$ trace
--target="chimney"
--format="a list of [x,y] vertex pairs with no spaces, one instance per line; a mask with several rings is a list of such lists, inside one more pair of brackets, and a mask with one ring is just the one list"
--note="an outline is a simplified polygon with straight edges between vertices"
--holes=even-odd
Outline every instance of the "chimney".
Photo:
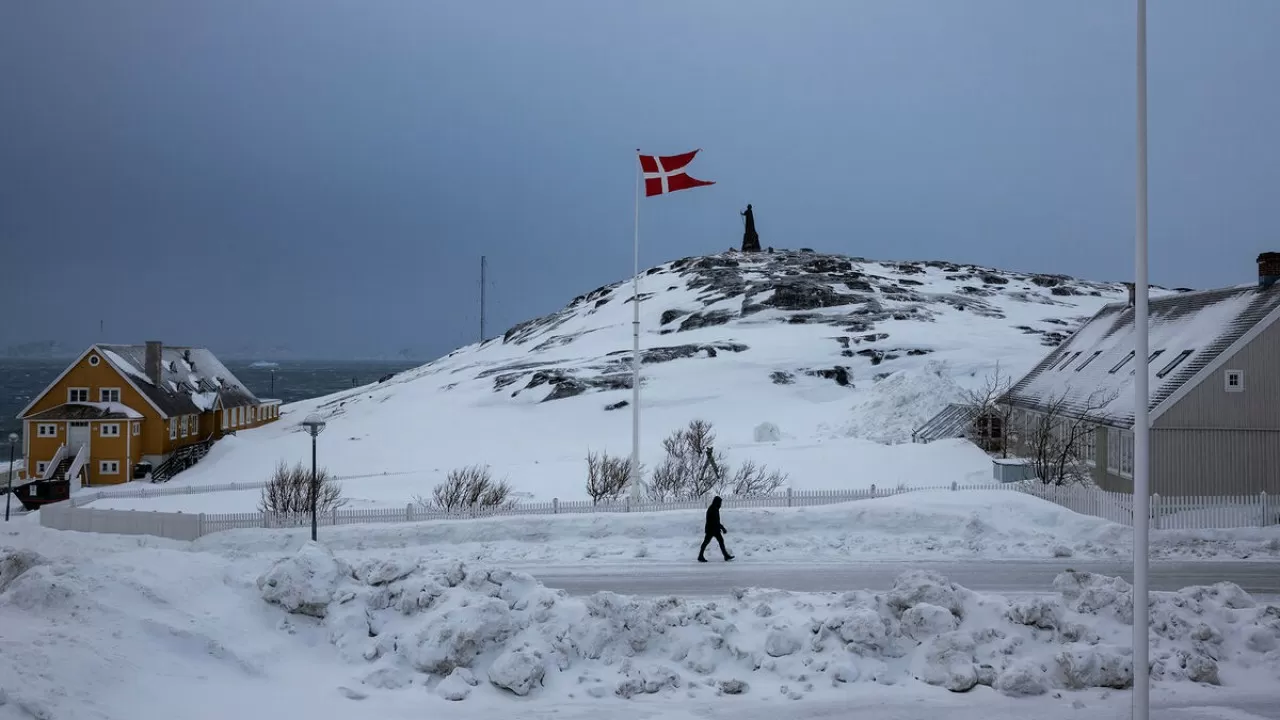
[[162,370],[162,343],[159,341],[147,341],[145,349],[145,371],[146,375],[154,385],[158,387],[161,385]]
[[1132,307],[1135,305],[1136,297],[1136,288],[1135,283],[1127,282],[1123,283],[1126,287],[1128,292],[1127,302],[1128,306]]
[[1258,274],[1258,285],[1260,289],[1265,289],[1270,287],[1280,279],[1280,253],[1276,252],[1263,252],[1257,256]]

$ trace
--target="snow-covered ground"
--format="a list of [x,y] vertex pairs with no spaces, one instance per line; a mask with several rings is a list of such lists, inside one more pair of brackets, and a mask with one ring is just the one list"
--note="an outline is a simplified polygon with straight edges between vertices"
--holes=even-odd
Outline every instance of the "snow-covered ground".
[[[978,450],[952,445],[911,446],[911,432],[968,389],[982,385],[999,361],[1004,375],[1017,377],[1105,303],[1124,299],[1123,286],[940,262],[880,262],[803,252],[780,252],[746,256],[736,253],[674,261],[648,271],[642,279],[642,463],[651,468],[661,460],[661,440],[696,417],[710,422],[731,462],[751,460],[788,473],[791,488],[832,490],[875,486],[940,486],[990,474],[989,462]],[[219,442],[201,463],[170,480],[169,487],[264,481],[278,462],[310,459],[310,441],[297,424],[312,411],[326,418],[329,426],[319,440],[319,461],[336,475],[402,474],[347,483],[346,491],[358,507],[401,507],[436,484],[452,468],[486,463],[527,499],[539,501],[583,499],[587,451],[631,452],[630,359],[632,307],[629,283],[618,283],[581,295],[561,311],[514,326],[506,333],[380,383],[284,407],[279,422]],[[166,501],[100,501],[97,507],[196,511],[199,506]],[[252,510],[257,497],[246,493],[218,500],[220,511]],[[777,437],[756,432],[765,422],[777,426]]]
[[[1063,573],[1037,597],[1017,598],[971,592],[939,575],[904,567],[890,590],[800,594],[747,588],[717,599],[639,598],[603,593],[578,598],[544,588],[533,577],[492,564],[377,550],[304,544],[284,552],[206,551],[170,541],[47,531],[28,523],[7,530],[0,544],[32,546],[40,550],[0,550],[0,718],[121,719],[261,717],[358,718],[460,717],[675,718],[849,717],[859,709],[890,718],[1127,718],[1132,598],[1124,581],[1082,573]],[[1153,595],[1151,632],[1155,704],[1162,718],[1274,718],[1280,703],[1280,607],[1258,602],[1229,583]]]

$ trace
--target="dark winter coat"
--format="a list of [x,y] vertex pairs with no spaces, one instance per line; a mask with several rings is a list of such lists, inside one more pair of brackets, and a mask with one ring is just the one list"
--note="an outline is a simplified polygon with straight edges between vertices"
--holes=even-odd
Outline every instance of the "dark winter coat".
[[705,535],[713,535],[721,533],[725,531],[720,519],[720,509],[722,501],[720,497],[716,496],[713,500],[708,508],[706,514]]

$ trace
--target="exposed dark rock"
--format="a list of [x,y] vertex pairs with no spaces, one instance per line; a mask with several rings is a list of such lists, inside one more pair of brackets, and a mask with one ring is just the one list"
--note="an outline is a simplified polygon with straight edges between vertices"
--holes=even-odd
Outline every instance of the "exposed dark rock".
[[770,374],[771,381],[775,384],[784,385],[794,383],[794,376],[790,373],[782,371],[775,371]]
[[812,376],[834,380],[838,385],[845,386],[851,386],[851,379],[849,369],[844,366],[836,366],[831,368],[804,370],[805,374]]
[[907,278],[903,278],[898,280],[899,284],[903,285],[916,286],[923,286],[923,282]]
[[984,274],[981,278],[982,282],[986,284],[999,285],[1004,285],[1009,282],[1007,278],[998,275],[990,274]]
[[876,373],[873,377],[873,381],[878,382],[892,375],[892,372],[882,372],[880,373]]
[[885,353],[883,350],[875,349],[864,349],[856,352],[856,354],[866,357],[870,360],[872,365],[879,365],[885,358]]
[[629,406],[630,402],[626,400],[622,400],[617,402],[606,405],[604,409],[607,411],[610,411],[620,409]]
[[679,328],[680,332],[691,330],[725,324],[729,322],[733,316],[733,312],[726,310],[717,310],[705,313],[699,312],[691,315],[682,322]]
[[[717,357],[718,351],[734,352],[734,353],[746,351],[748,346],[738,343],[729,343],[700,344],[692,344],[645,349],[641,351],[641,364],[652,364],[693,357],[704,352],[708,358]],[[628,364],[631,359],[627,359]]]
[[886,339],[890,336],[888,333],[879,332],[881,333],[872,333],[860,336],[856,340],[857,343],[866,342],[871,343]]
[[[642,303],[654,297],[657,293],[649,292],[641,292],[639,295],[640,300]],[[634,302],[635,298],[631,295],[628,295],[626,299],[624,300],[624,304]]]
[[840,344],[842,348],[849,348],[851,340],[850,336],[838,336],[833,338]]
[[840,352],[841,356],[846,357],[853,357],[855,353],[851,350],[847,349]]
[[380,377],[377,381],[378,383],[382,383],[395,377],[398,373],[393,371],[393,372],[384,375]]
[[827,274],[853,271],[852,263],[848,260],[837,256],[822,256],[805,263],[804,270],[809,273],[827,273]]
[[663,312],[660,319],[660,325],[666,325],[678,318],[687,315],[689,311],[674,309],[670,309]]
[[806,324],[821,321],[821,316],[809,313],[802,313],[793,315],[787,318],[788,324]]
[[838,294],[826,283],[814,278],[805,277],[801,278],[779,280],[773,285],[774,293],[763,303],[773,307],[789,310],[806,310],[824,307],[832,307],[852,304],[858,300],[855,296]]
[[912,263],[900,263],[895,266],[896,271],[902,274],[921,274],[925,272],[923,268],[916,264]]
[[1031,283],[1041,287],[1051,287],[1059,285],[1061,282],[1061,278],[1057,276],[1047,275],[1035,275],[1030,278]]
[[1051,295],[1060,296],[1070,296],[1079,294],[1074,288],[1063,286],[1056,286],[1050,289]]
[[928,354],[934,351],[931,349],[918,348],[908,349],[906,354],[910,356],[918,356]]
[[858,292],[872,292],[874,289],[872,285],[869,281],[862,279],[850,279],[843,282],[848,289]]

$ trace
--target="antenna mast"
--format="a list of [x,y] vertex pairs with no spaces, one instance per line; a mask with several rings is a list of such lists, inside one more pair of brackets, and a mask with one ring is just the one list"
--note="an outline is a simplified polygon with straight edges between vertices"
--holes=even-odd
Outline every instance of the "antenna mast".
[[483,343],[486,339],[486,331],[485,326],[486,314],[486,273],[487,265],[486,258],[483,254],[480,259],[480,342]]

